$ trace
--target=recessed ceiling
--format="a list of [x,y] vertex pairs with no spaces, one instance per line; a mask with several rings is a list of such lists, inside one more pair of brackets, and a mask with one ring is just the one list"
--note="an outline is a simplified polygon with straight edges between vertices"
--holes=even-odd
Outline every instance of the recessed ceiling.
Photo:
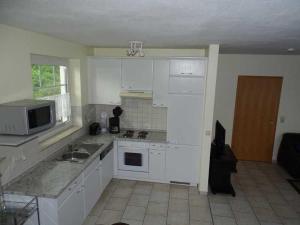
[[[213,43],[220,43],[222,52],[235,53],[251,53],[294,54],[300,53],[300,0],[294,0],[0,0],[0,23],[50,35],[56,37],[94,47],[127,47],[130,40],[139,40],[144,41],[144,48],[196,48]],[[287,48],[295,48],[294,52],[288,52]]]

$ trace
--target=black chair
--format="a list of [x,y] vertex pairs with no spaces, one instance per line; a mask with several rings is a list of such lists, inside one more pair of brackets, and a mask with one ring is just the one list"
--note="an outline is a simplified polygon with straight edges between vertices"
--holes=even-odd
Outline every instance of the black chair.
[[282,138],[277,157],[277,161],[279,165],[286,169],[286,170],[293,178],[300,179],[300,133],[285,133]]

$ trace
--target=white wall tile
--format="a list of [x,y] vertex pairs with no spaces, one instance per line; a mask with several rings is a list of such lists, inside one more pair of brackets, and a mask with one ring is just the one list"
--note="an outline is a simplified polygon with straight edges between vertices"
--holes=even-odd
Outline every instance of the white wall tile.
[[[135,129],[143,129],[162,130],[166,130],[167,124],[167,108],[157,108],[152,106],[152,100],[136,99],[132,99],[128,98],[122,100],[122,104],[121,107],[124,111],[120,118],[120,126],[124,129],[128,128]],[[107,105],[95,105],[96,110],[96,118],[95,116],[96,121],[100,121],[100,114],[104,111],[108,113],[109,117],[113,116],[112,111],[115,106]]]

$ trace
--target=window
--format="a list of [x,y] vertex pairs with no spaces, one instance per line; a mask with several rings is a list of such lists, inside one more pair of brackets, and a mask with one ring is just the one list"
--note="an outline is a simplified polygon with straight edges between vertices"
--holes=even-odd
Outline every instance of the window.
[[31,59],[32,61],[32,73],[33,95],[34,99],[54,100],[56,105],[56,114],[57,124],[66,123],[64,122],[70,121],[71,115],[70,97],[69,93],[68,82],[68,70],[67,63],[62,59],[54,57],[41,56],[37,55],[32,55]]

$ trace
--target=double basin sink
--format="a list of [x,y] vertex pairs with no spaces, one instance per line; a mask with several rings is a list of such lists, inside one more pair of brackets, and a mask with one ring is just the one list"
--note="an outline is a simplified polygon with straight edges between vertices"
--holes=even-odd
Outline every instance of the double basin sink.
[[103,144],[89,144],[79,143],[81,144],[76,144],[65,146],[61,152],[60,150],[60,154],[55,158],[55,160],[62,161],[67,161],[77,163],[83,163],[92,155],[97,151],[98,151],[101,146],[103,146]]

